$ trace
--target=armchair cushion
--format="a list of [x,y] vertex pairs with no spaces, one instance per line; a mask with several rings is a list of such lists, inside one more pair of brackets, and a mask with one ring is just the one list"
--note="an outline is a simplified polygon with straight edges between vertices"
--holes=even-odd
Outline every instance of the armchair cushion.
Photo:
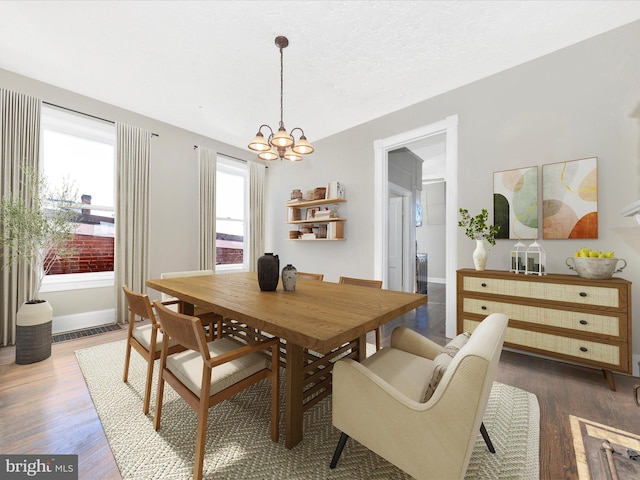
[[464,332],[451,340],[433,360],[432,371],[423,396],[420,401],[424,402],[428,401],[432,396],[445,373],[447,368],[460,349],[468,342],[470,335],[468,332]]
[[[135,327],[132,332],[132,336],[147,350],[150,350],[151,346],[151,337],[153,330],[154,326],[149,324],[141,326]],[[161,349],[163,340],[163,335],[162,331],[158,328],[156,339],[156,345],[155,349],[158,353]],[[178,344],[171,339],[169,345],[170,348]]]
[[423,378],[430,378],[433,372],[434,364],[431,360],[397,349],[391,348],[384,348],[362,361],[362,365],[394,388],[414,401],[419,402],[425,396],[427,385],[425,382],[416,382],[416,379]]
[[[267,367],[268,363],[266,357],[258,353],[253,353],[212,368],[210,396],[215,394]],[[203,369],[203,358],[201,353],[193,350],[187,350],[183,352],[168,356],[166,361],[168,370],[172,372],[176,377],[196,395],[200,395]],[[207,344],[212,358],[239,349],[239,344],[223,337]]]

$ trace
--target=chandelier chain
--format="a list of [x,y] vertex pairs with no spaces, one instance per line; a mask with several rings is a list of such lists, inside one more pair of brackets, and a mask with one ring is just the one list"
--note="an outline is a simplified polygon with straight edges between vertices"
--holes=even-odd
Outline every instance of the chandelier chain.
[[280,99],[280,127],[284,127],[283,120],[283,49],[284,48],[280,47],[280,82],[280,92],[281,90]]

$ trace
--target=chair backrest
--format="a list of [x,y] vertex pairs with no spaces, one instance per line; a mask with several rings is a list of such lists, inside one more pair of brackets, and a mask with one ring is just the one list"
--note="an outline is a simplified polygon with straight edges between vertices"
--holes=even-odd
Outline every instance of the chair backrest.
[[340,284],[347,284],[375,288],[382,289],[382,280],[373,280],[342,276],[338,279]]
[[153,325],[157,322],[148,295],[135,292],[130,289],[125,285],[122,286],[127,302],[130,313],[131,311],[130,322],[134,321],[134,316],[138,316],[144,319],[150,320]]
[[170,338],[179,344],[189,349],[200,352],[205,360],[209,359],[210,355],[204,330],[199,318],[178,313],[166,307],[159,301],[155,299],[154,304],[158,317],[159,322],[164,334],[163,341],[167,340]]
[[472,416],[474,421],[459,430],[466,443],[466,452],[461,472],[465,472],[474,447],[476,434],[480,428],[496,374],[508,323],[508,317],[502,314],[494,313],[485,318],[474,330],[469,340],[453,358],[432,397],[427,403],[443,403],[448,414],[460,418],[463,412]]
[[322,281],[324,277],[324,274],[320,274],[303,272],[298,272],[298,278],[313,280],[317,280]]
[[[215,271],[211,270],[198,270],[194,271],[167,272],[161,274],[161,279],[176,278],[182,277],[201,276],[213,275]],[[175,298],[165,293],[161,293],[161,301],[166,302],[176,300]]]

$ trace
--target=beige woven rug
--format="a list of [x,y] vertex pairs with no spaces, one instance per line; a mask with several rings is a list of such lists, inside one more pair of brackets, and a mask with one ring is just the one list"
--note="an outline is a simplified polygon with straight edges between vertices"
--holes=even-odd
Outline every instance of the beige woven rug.
[[[330,471],[329,464],[340,434],[331,424],[331,398],[326,398],[304,414],[304,440],[290,451],[283,445],[284,429],[281,423],[281,441],[276,445],[269,440],[269,384],[265,381],[210,409],[204,470],[205,478],[219,480],[310,479],[411,479],[408,475],[351,439],[347,444],[336,469]],[[151,411],[148,416],[142,415],[145,363],[137,353],[132,353],[128,385],[122,382],[125,340],[76,351],[76,355],[123,479],[147,480],[189,479],[192,473],[197,416],[168,385],[165,394],[161,429],[157,433],[153,427],[157,363],[152,394]],[[479,433],[467,473],[467,479],[539,479],[539,407],[536,395],[495,382],[483,421],[498,452],[490,454]]]

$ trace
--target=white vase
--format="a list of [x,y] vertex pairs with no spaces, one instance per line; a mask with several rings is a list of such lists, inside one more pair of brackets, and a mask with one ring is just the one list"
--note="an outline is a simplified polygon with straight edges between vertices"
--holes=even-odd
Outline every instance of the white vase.
[[473,259],[476,270],[481,271],[485,270],[487,260],[489,252],[485,247],[483,239],[476,239],[476,247],[473,253]]
[[298,273],[297,275],[297,270],[292,264],[287,264],[283,269],[281,274],[283,287],[285,291],[295,291],[295,289]]

